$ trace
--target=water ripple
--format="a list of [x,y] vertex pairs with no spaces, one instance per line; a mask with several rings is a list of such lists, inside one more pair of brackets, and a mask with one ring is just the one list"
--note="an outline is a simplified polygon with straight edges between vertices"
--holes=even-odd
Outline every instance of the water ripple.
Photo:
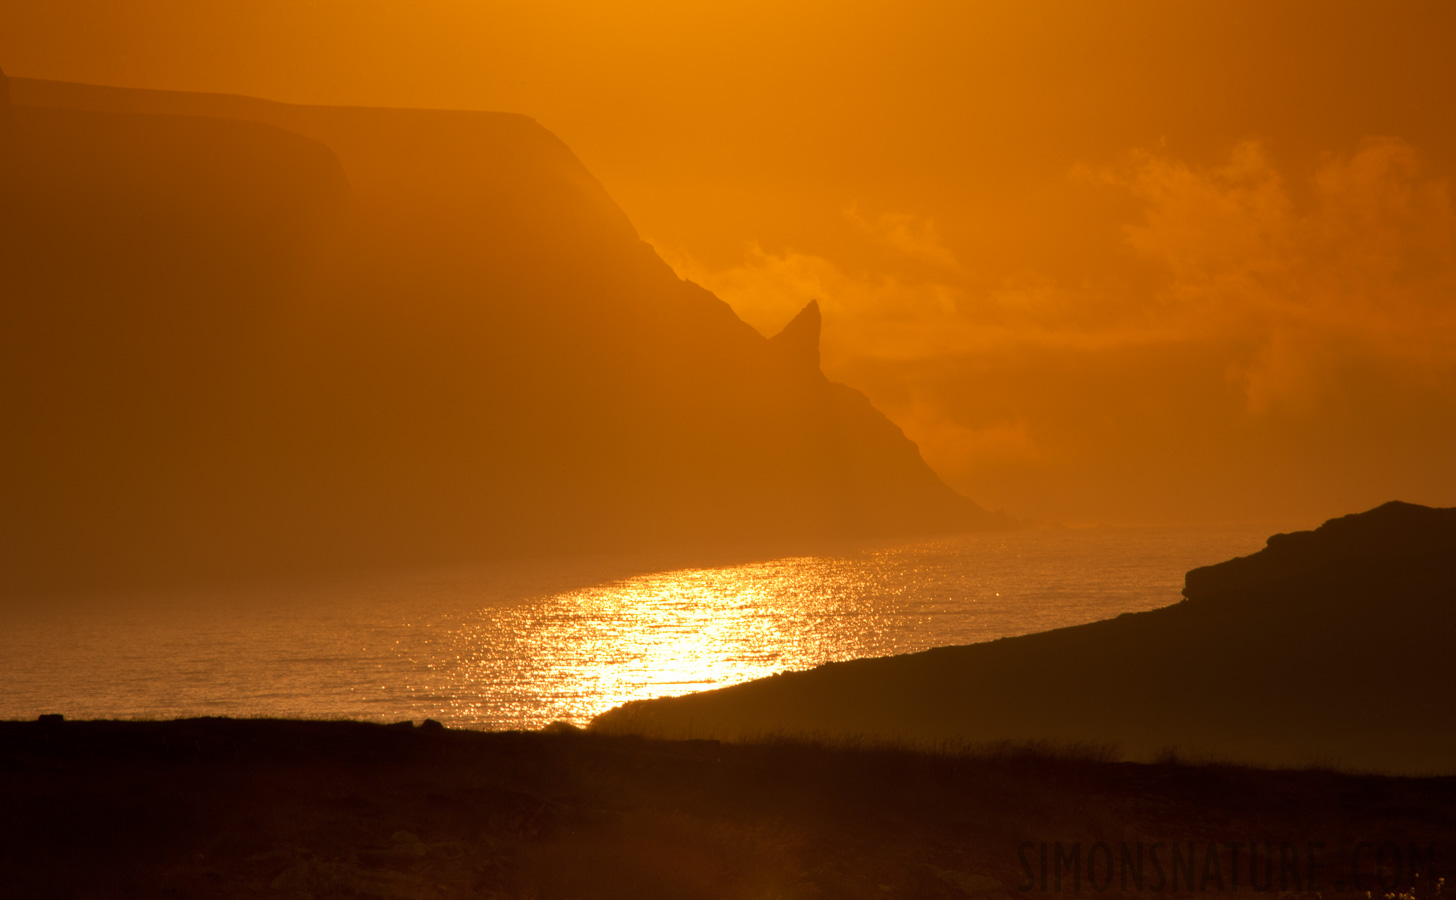
[[630,564],[590,560],[514,563],[391,579],[151,598],[105,598],[80,606],[7,611],[0,616],[0,718],[30,718],[47,711],[75,717],[159,718],[194,715],[345,717],[386,721],[432,717],[456,726],[533,729],[556,719],[579,722],[627,700],[696,691],[834,661],[969,643],[1100,619],[1177,602],[1185,570],[1262,547],[1268,527],[1031,532],[849,547],[837,553],[635,575],[623,574]]

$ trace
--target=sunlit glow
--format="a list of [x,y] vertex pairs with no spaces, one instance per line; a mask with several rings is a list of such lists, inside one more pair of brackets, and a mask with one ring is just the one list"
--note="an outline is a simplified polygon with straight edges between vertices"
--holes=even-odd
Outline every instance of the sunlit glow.
[[928,614],[907,611],[903,585],[882,596],[877,585],[857,579],[874,567],[811,557],[722,569],[698,569],[649,575],[557,596],[544,604],[488,612],[452,636],[459,651],[457,675],[467,686],[490,685],[516,694],[520,699],[493,708],[478,702],[457,704],[457,714],[470,719],[520,717],[523,724],[534,725],[555,718],[579,721],[627,700],[709,689],[829,661],[895,652]]

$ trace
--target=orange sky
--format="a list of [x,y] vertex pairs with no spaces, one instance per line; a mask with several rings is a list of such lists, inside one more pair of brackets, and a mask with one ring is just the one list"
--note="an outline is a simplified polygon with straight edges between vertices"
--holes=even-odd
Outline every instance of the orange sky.
[[0,7],[0,66],[13,75],[146,87],[235,92],[300,102],[494,109],[529,113],[568,142],[677,272],[716,291],[759,329],[771,333],[812,297],[822,301],[826,373],[864,391],[912,437],[948,482],[981,503],[1025,516],[1079,523],[1270,518],[1314,521],[1395,499],[1456,506],[1456,127],[1450,114],[1456,79],[1456,5],[1327,3],[741,2],[730,4],[329,0],[133,0],[127,3],[7,0]]

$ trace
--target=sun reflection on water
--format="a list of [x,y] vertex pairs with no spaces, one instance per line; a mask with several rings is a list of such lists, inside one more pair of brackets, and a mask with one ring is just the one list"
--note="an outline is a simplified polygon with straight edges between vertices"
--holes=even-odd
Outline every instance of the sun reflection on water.
[[1048,615],[1056,625],[1067,622],[1067,602],[1054,609],[1018,608],[1017,582],[1007,580],[1007,565],[987,565],[987,556],[1016,555],[1004,542],[978,540],[983,565],[967,566],[963,539],[857,551],[843,556],[799,557],[720,568],[690,569],[645,575],[563,593],[524,606],[482,609],[450,634],[450,664],[436,669],[444,681],[432,692],[452,698],[448,715],[454,721],[490,727],[537,727],[558,719],[584,724],[594,715],[623,702],[714,688],[834,661],[894,654],[1036,630]]
[[967,535],[895,544],[845,547],[840,553],[630,576],[635,569],[604,560],[562,560],[414,574],[390,580],[301,585],[253,594],[185,595],[148,604],[111,603],[0,615],[0,718],[28,718],[50,711],[78,718],[249,715],[396,720],[434,718],[453,726],[499,729],[540,727],[558,719],[584,724],[594,715],[626,701],[714,688],[833,661],[910,652],[1055,628],[1176,602],[1187,568],[1258,549],[1264,529],[1205,529]]
[[898,654],[1061,627],[1176,602],[1185,569],[1204,560],[1226,558],[1231,547],[1256,546],[1253,530],[1213,529],[1177,535],[1150,529],[1097,535],[1056,533],[962,536],[848,550],[842,554],[791,558],[724,567],[687,569],[637,576],[553,594],[514,606],[487,605],[455,621],[436,649],[428,693],[445,701],[439,715],[448,723],[490,728],[535,728],[558,719],[584,725],[592,716],[627,701],[705,690],[835,661]]
[[589,717],[628,700],[708,689],[835,660],[896,652],[904,620],[895,597],[871,596],[871,584],[819,559],[803,558],[716,569],[694,569],[648,575],[557,595],[545,603],[483,610],[454,633],[453,714],[476,723],[493,720],[501,726],[535,727],[555,719],[584,723]]

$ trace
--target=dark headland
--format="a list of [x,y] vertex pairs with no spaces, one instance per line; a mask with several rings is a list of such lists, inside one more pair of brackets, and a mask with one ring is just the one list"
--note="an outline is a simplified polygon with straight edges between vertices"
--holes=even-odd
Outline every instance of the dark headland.
[[836,663],[705,693],[628,704],[597,717],[593,730],[654,736],[735,739],[765,735],[880,739],[930,745],[1008,740],[1107,745],[1130,759],[1150,759],[1173,749],[1195,756],[1275,765],[1319,763],[1380,771],[1456,773],[1456,515],[1456,511],[1392,502],[1367,512],[1331,520],[1314,531],[1275,535],[1259,553],[1188,572],[1183,602],[1165,608],[1043,633],[901,656]]

